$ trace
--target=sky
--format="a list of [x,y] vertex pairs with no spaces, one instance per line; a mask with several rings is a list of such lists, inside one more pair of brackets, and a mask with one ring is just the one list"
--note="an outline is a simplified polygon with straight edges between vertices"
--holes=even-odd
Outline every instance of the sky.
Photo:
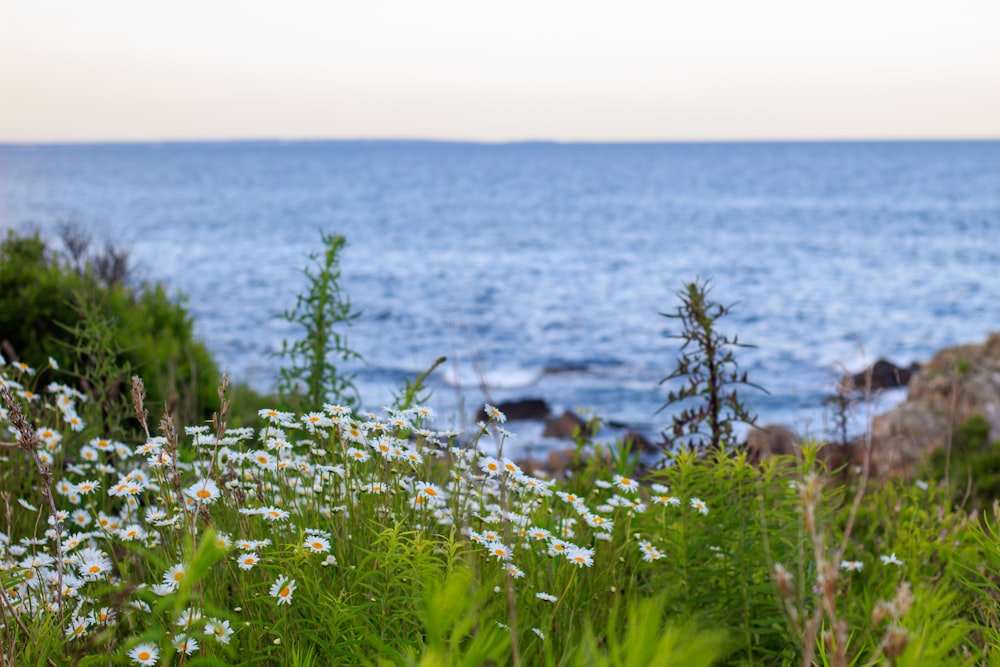
[[0,0],[0,142],[23,142],[236,139],[401,138],[471,140],[641,141],[1000,138],[1000,0],[606,0]]

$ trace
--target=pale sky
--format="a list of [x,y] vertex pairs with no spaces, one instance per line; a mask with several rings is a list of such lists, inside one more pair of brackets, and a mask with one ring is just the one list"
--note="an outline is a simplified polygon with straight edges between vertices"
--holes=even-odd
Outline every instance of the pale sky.
[[408,138],[484,140],[673,140],[911,138],[1000,138],[1000,0],[659,0],[281,0],[0,0],[0,142],[277,138]]

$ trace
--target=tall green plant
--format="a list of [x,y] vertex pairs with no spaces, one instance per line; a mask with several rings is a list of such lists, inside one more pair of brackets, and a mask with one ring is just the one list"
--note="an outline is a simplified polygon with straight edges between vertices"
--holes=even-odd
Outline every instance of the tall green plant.
[[322,255],[315,253],[308,256],[313,265],[302,270],[308,281],[308,289],[298,295],[295,307],[282,314],[285,320],[300,327],[304,337],[294,342],[284,341],[280,355],[289,362],[280,370],[281,378],[278,391],[286,401],[290,399],[301,408],[319,409],[328,400],[350,405],[357,405],[358,397],[352,376],[339,370],[335,362],[362,359],[361,355],[348,347],[346,338],[339,328],[347,326],[360,316],[360,312],[353,310],[349,299],[344,293],[340,284],[341,273],[339,258],[347,240],[341,235],[320,233],[325,249]]
[[728,314],[734,305],[725,306],[710,299],[711,281],[697,279],[676,293],[681,302],[674,313],[660,313],[665,317],[678,320],[681,324],[681,333],[666,337],[682,340],[676,367],[671,374],[661,380],[661,384],[677,379],[686,379],[685,384],[678,390],[669,392],[666,403],[657,411],[699,400],[693,407],[684,407],[672,417],[672,426],[664,432],[664,446],[669,449],[676,443],[684,443],[694,449],[708,447],[718,450],[733,446],[733,424],[738,423],[755,424],[756,420],[739,396],[736,387],[742,385],[766,390],[748,381],[746,371],[740,373],[732,348],[753,346],[739,343],[737,335],[730,338],[716,329],[718,320]]

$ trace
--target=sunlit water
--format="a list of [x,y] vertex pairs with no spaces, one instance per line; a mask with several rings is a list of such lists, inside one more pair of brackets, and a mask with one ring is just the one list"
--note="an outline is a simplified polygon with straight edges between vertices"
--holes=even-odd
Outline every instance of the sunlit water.
[[[771,395],[748,391],[747,398],[764,423],[779,422],[822,437],[830,428],[823,401],[841,369],[858,370],[879,356],[901,364],[926,360],[942,347],[981,340],[1000,327],[1000,142],[587,145],[528,144],[496,145],[408,142],[179,143],[174,145],[0,146],[0,226],[51,232],[59,222],[74,221],[96,237],[130,247],[140,277],[163,281],[186,296],[198,333],[235,376],[267,391],[275,382],[281,340],[296,333],[274,315],[295,303],[308,253],[320,250],[320,230],[344,233],[350,243],[343,257],[343,286],[363,315],[348,332],[349,342],[368,362],[353,368],[365,406],[377,409],[391,400],[391,390],[445,354],[450,360],[431,380],[440,425],[466,423],[483,399],[481,380],[493,401],[530,397],[546,398],[556,411],[583,409],[653,434],[670,421],[659,409],[668,389],[657,382],[672,370],[678,343],[663,336],[677,327],[659,313],[674,310],[683,280],[711,277],[718,301],[738,304],[721,328],[758,347],[736,352],[741,368]],[[537,440],[539,425],[515,426],[521,445]],[[882,397],[882,408],[902,398],[898,392]]]

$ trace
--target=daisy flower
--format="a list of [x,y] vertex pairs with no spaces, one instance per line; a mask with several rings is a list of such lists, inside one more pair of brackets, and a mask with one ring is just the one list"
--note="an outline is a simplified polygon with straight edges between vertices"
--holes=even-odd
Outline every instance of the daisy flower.
[[435,502],[443,502],[448,498],[448,494],[435,484],[425,482],[421,482],[416,485],[417,494]]
[[506,423],[506,415],[497,408],[487,403],[484,406],[484,412],[492,422],[501,423]]
[[848,571],[856,571],[860,572],[863,568],[863,562],[854,560],[856,561],[843,560],[841,563],[841,569]]
[[313,535],[308,537],[305,541],[304,548],[315,553],[323,553],[329,551],[330,547],[330,543],[328,539],[320,536]]
[[498,540],[494,540],[487,543],[486,546],[487,551],[498,560],[507,561],[512,560],[512,553],[511,549]]
[[524,576],[524,572],[514,565],[511,564],[507,566],[506,571],[511,577],[516,579]]
[[580,567],[591,567],[593,564],[593,550],[581,547],[577,547],[569,550],[565,553],[566,558],[572,563]]
[[898,566],[903,566],[903,561],[897,558],[894,552],[891,555],[887,556],[884,555],[880,556],[880,559],[883,564],[890,564]]
[[680,500],[677,496],[664,495],[658,495],[653,497],[652,500],[654,504],[664,505],[668,505],[676,507],[680,505]]
[[347,450],[347,457],[352,460],[360,463],[369,460],[369,455],[366,451],[353,447],[352,447]]
[[238,565],[243,571],[248,571],[254,567],[261,560],[255,553],[242,553],[237,559]]
[[84,481],[77,483],[74,488],[74,492],[84,495],[88,494],[97,490],[100,486],[100,482],[97,480],[84,480]]
[[545,592],[536,592],[534,596],[538,599],[549,602],[555,602],[558,598],[555,596]]
[[284,576],[280,576],[276,582],[271,587],[269,592],[271,596],[278,599],[278,604],[291,604],[293,594],[296,587],[296,583],[294,579],[290,579]]
[[263,518],[269,521],[275,521],[284,520],[289,517],[289,512],[275,507],[262,507],[258,512]]
[[196,502],[199,502],[206,505],[213,503],[220,496],[220,492],[216,483],[210,479],[204,479],[196,482],[182,491],[184,495]]
[[536,627],[532,627],[531,629],[533,633],[535,633],[540,639],[544,641],[546,637],[543,631],[540,629]]
[[163,576],[163,585],[172,589],[175,590],[186,575],[186,571],[183,564],[177,564],[168,569]]
[[155,645],[151,643],[141,643],[129,650],[128,655],[135,662],[144,666],[150,666],[155,665],[159,657],[159,648]]
[[698,511],[703,515],[706,515],[710,512],[707,506],[701,499],[692,497],[690,500],[691,507]]
[[488,456],[483,456],[479,462],[479,468],[485,473],[490,476],[498,475],[503,470],[501,463],[495,458]]
[[186,655],[190,655],[199,649],[199,645],[197,641],[194,637],[190,637],[185,633],[180,633],[173,639],[172,643],[178,652],[182,652]]
[[565,554],[573,548],[573,545],[563,540],[556,538],[552,538],[549,545],[548,550],[549,555],[555,556],[556,555]]
[[639,484],[634,479],[618,475],[613,475],[613,484],[619,489],[626,492],[633,493],[637,492],[639,488]]
[[213,637],[222,644],[229,644],[233,633],[228,620],[220,620],[213,618],[209,618],[205,625],[205,635]]

